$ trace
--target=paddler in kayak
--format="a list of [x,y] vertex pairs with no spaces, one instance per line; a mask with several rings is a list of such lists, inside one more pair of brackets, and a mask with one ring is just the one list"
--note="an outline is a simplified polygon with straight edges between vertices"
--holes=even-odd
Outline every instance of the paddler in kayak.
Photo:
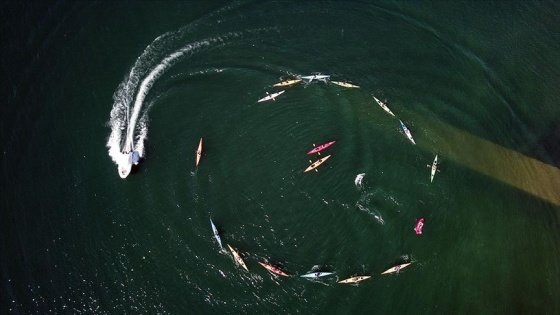
[[417,223],[417,224],[414,230],[415,230],[415,231],[417,235],[422,234],[422,231],[424,223],[424,219],[422,217]]

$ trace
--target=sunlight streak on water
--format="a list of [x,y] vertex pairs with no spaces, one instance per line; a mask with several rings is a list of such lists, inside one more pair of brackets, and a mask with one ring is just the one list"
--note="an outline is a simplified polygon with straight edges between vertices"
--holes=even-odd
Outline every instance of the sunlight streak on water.
[[442,122],[431,119],[427,121],[434,134],[442,140],[437,142],[446,144],[437,148],[438,152],[448,159],[465,166],[480,173],[505,183],[552,203],[560,206],[560,169],[491,142],[480,138]]

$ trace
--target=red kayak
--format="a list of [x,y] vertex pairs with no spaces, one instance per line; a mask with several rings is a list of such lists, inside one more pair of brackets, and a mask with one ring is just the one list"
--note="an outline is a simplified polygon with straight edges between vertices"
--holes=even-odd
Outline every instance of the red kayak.
[[414,229],[417,235],[418,234],[422,234],[422,230],[424,225],[424,220],[422,217],[417,223],[415,229]]
[[319,152],[335,143],[337,141],[331,141],[329,142],[316,147],[308,152],[307,154],[313,154]]
[[277,274],[283,276],[288,277],[289,275],[285,273],[281,270],[278,268],[274,266],[263,262],[259,262],[259,264],[260,264],[264,267],[269,271],[275,274]]

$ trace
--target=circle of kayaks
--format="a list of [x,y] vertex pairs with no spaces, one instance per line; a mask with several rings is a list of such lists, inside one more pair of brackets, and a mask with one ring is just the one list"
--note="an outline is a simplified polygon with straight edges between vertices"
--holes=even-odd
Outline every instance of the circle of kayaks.
[[[326,82],[330,80],[330,75],[315,74],[308,76],[301,76],[295,79],[291,79],[279,82],[273,85],[275,87],[287,87],[302,82],[310,83],[315,80]],[[259,261],[258,263],[265,268],[272,274],[287,277],[290,275],[283,271],[279,268],[269,263]],[[227,243],[227,245],[235,262],[245,270],[249,271],[247,266],[238,251]],[[343,284],[354,284],[371,278],[371,276],[365,275],[358,275],[336,282]],[[333,145],[337,141],[333,140],[315,147],[306,154],[312,154],[316,153],[320,155],[322,151]],[[408,267],[413,262],[409,262],[393,266],[380,274],[387,274],[398,273],[404,268]],[[314,272],[302,275],[299,277],[310,279],[318,279],[322,277],[333,275],[333,272]],[[318,167],[332,156],[328,155],[313,162],[303,171],[306,172],[313,170],[317,171]],[[286,91],[282,90],[271,94],[267,93],[268,94],[256,102],[263,102],[275,99]],[[211,227],[215,238],[221,250],[222,248],[222,241],[214,222],[210,218]],[[396,116],[384,102],[372,95],[373,98],[382,109],[392,116]],[[399,119],[400,124],[407,138],[414,144],[416,144],[410,131],[403,121]],[[333,84],[348,88],[360,88],[359,86],[345,81],[329,81]],[[437,167],[437,161],[438,157],[437,154],[431,166],[430,180],[432,183]],[[202,137],[196,152],[196,166],[198,166],[202,155]],[[421,218],[417,223],[415,228],[416,234],[421,234],[425,219]]]

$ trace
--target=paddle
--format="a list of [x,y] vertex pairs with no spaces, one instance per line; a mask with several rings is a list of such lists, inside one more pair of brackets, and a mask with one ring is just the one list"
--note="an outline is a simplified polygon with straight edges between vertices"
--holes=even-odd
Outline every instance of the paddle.
[[[317,152],[318,155],[321,155],[320,152]],[[316,147],[315,143],[314,145],[313,143],[313,147]]]
[[[318,172],[318,169],[316,168],[313,169],[317,172]],[[308,161],[312,164],[314,163],[310,160]]]

